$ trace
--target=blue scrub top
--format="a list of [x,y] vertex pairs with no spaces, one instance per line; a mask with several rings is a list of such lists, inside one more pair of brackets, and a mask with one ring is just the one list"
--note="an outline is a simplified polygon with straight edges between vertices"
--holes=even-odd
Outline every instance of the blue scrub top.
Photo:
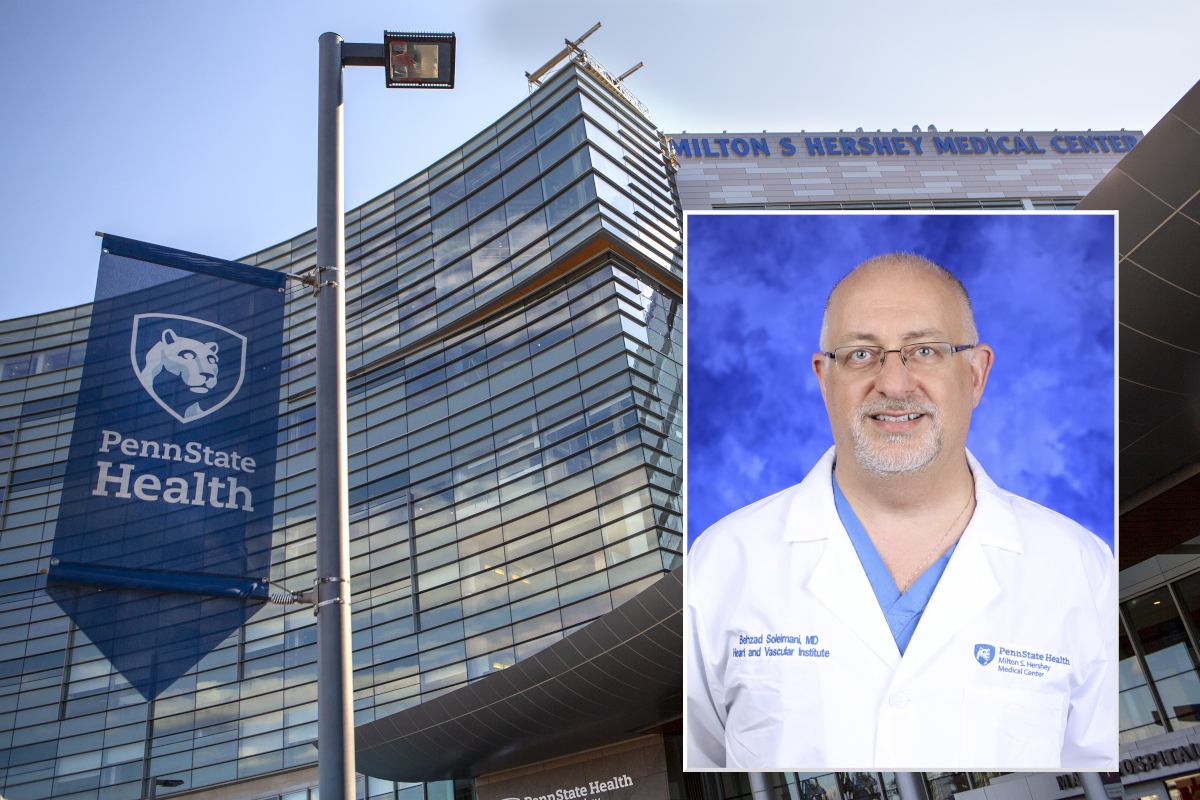
[[904,654],[933,592],[945,569],[957,543],[924,571],[902,596],[868,534],[840,489],[834,476],[833,487],[835,503],[839,517],[849,536],[880,605],[900,653]]

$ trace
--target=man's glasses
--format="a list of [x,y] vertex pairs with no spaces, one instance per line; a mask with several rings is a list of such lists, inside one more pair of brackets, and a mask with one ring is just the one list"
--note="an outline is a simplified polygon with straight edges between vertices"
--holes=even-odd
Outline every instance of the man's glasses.
[[910,370],[916,372],[934,371],[948,367],[954,354],[974,347],[975,345],[963,345],[955,346],[945,342],[925,342],[907,345],[897,350],[887,350],[880,346],[857,345],[838,348],[822,355],[833,359],[839,372],[859,375],[872,374],[880,371],[887,355],[891,353],[898,353],[903,364]]

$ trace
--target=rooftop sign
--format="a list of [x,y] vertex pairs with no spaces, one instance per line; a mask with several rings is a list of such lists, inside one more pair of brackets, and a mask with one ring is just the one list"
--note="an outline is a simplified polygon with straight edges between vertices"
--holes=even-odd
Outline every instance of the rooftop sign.
[[914,156],[942,155],[969,156],[1031,156],[1052,152],[1063,155],[1077,154],[1128,153],[1140,138],[1127,132],[990,132],[958,133],[951,131],[945,135],[913,133],[909,134],[892,134],[847,135],[843,132],[833,133],[768,134],[756,135],[672,134],[667,137],[676,158],[712,158],[781,157]]

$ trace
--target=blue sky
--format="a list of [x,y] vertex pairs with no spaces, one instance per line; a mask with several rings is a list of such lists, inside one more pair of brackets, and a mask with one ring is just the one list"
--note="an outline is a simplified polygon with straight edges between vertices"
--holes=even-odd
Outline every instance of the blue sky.
[[687,234],[687,489],[689,542],[724,515],[799,482],[834,441],[810,359],[817,349],[823,307],[831,286],[857,264],[882,252],[909,251],[926,257],[954,272],[970,291],[981,341],[992,345],[997,355],[983,399],[974,413],[967,445],[998,485],[1078,521],[1113,546],[1114,390],[1114,235],[1111,215],[1053,214],[1025,215],[789,215],[774,213],[755,215],[689,215]]
[[317,36],[330,29],[353,41],[380,41],[383,29],[456,31],[459,43],[457,89],[446,91],[387,91],[378,69],[350,68],[346,80],[346,204],[351,208],[416,173],[474,135],[526,96],[524,76],[599,20],[605,25],[585,46],[617,73],[642,60],[646,66],[626,82],[665,131],[889,129],[934,124],[943,129],[1149,129],[1197,79],[1192,33],[1200,27],[1200,4],[1172,2],[1067,4],[926,2],[882,4],[614,0],[601,6],[540,0],[467,0],[450,4],[297,1],[103,2],[0,2],[5,47],[0,50],[0,222],[1,320],[91,301],[101,230],[230,259],[267,247],[314,225]]

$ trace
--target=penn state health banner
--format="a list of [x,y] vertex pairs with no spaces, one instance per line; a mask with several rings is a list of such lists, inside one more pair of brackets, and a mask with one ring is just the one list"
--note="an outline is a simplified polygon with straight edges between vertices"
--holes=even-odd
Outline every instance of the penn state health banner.
[[46,591],[124,677],[148,700],[158,695],[246,622],[268,600],[284,311],[284,275],[263,269],[105,235]]

